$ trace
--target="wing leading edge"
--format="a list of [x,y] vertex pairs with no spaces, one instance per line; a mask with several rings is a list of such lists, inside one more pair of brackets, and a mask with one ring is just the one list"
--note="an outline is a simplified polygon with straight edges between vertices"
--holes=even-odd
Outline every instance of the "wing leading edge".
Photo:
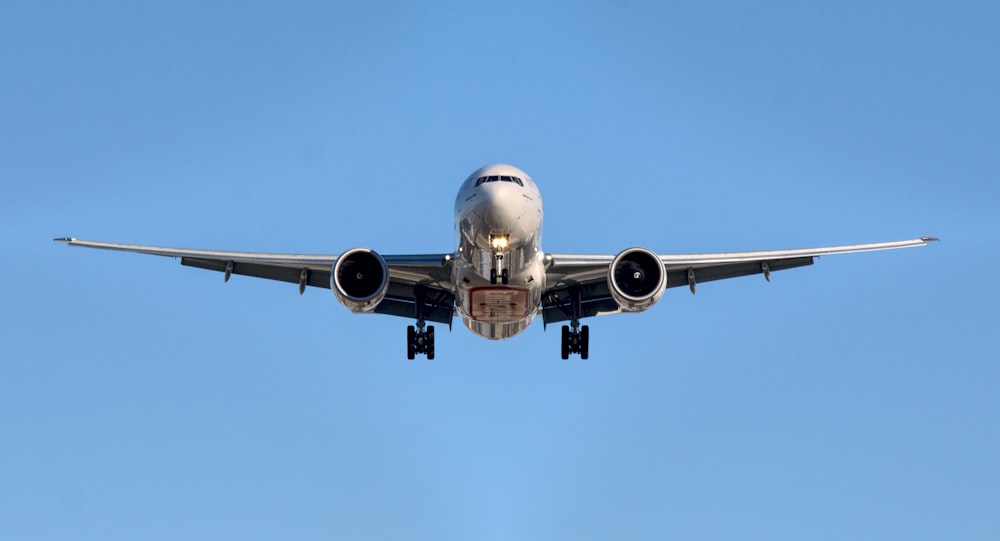
[[[330,289],[332,269],[340,254],[286,254],[188,249],[91,241],[67,237],[54,240],[74,246],[178,258],[182,265],[223,272],[227,282],[234,274],[298,284],[300,295],[307,286]],[[413,318],[417,312],[418,300],[422,303],[425,320],[450,324],[453,316],[454,294],[450,278],[450,254],[426,254],[422,255],[392,255],[382,256],[388,266],[390,283],[386,296],[375,309],[376,313]]]
[[[666,288],[687,286],[693,291],[698,283],[763,273],[769,281],[771,272],[805,266],[813,264],[815,258],[828,255],[887,250],[923,246],[939,239],[928,237],[909,240],[816,248],[766,251],[659,255],[666,274]],[[614,255],[588,255],[548,254],[547,288],[542,297],[542,313],[544,324],[572,320],[574,297],[579,296],[577,312],[580,318],[619,312],[619,307],[612,297],[606,280]]]

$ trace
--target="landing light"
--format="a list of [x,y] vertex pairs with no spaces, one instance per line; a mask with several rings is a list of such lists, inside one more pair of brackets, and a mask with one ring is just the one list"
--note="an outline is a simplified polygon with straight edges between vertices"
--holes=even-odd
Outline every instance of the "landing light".
[[490,243],[494,250],[502,250],[507,248],[509,241],[508,237],[504,235],[505,236],[490,236]]

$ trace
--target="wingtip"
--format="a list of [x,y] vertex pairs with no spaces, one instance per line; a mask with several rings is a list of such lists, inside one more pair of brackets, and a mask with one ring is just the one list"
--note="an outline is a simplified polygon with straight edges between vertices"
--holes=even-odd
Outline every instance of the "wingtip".
[[68,243],[72,242],[76,240],[76,238],[72,237],[63,237],[59,238],[56,238],[52,240],[55,242],[64,242]]
[[940,238],[934,237],[921,237],[920,241],[921,240],[925,242],[936,242],[940,241]]

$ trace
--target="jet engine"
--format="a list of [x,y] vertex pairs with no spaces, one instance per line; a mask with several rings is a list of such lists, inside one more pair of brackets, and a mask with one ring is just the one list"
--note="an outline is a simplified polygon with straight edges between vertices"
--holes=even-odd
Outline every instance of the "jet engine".
[[343,253],[334,264],[331,275],[331,289],[338,300],[349,309],[354,312],[370,312],[384,299],[389,285],[389,275],[387,266],[383,258],[373,251],[366,248],[356,248]]
[[609,288],[613,298],[623,312],[640,312],[649,308],[659,300],[663,294],[666,286],[666,273],[660,259],[655,253],[643,248],[630,248],[619,253],[614,259],[609,267],[608,280]]

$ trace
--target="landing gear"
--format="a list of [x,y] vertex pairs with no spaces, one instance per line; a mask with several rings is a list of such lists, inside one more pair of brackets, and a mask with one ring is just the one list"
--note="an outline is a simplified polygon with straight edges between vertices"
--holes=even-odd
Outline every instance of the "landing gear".
[[[499,277],[500,282],[505,285],[509,283],[509,271],[505,268],[500,272]],[[498,280],[498,274],[496,269],[491,269],[490,274],[490,281],[493,285],[497,284]]]
[[417,319],[415,326],[411,325],[407,327],[407,359],[412,360],[419,354],[425,354],[428,360],[433,360],[435,355],[435,330],[433,325],[425,327],[425,318],[427,306],[427,292],[426,288],[419,286],[415,288],[415,315]]
[[581,326],[576,321],[571,330],[570,326],[562,325],[561,359],[568,359],[570,354],[579,354],[581,359],[585,360],[589,358],[589,326],[585,325]]
[[579,354],[581,359],[585,360],[589,358],[589,326],[585,325],[580,326],[579,319],[581,312],[582,293],[578,287],[572,287],[569,291],[570,296],[568,310],[570,316],[570,325],[562,325],[561,355],[562,360],[568,359],[570,354]]
[[510,242],[509,235],[505,234],[491,234],[489,239],[493,252],[493,258],[494,260],[493,267],[490,272],[490,281],[492,285],[496,285],[499,278],[505,286],[509,281],[509,276],[508,271],[504,264],[504,252],[508,247]]
[[492,285],[496,285],[499,279],[501,283],[505,285],[509,283],[509,275],[507,269],[503,269],[499,275],[499,278],[496,269],[491,269],[490,274],[490,281]]
[[502,284],[507,285],[509,282],[509,273],[508,269],[504,267],[504,256],[502,252],[497,252],[494,256],[494,266],[490,271],[490,281],[492,285],[496,285],[499,277]]
[[419,322],[416,327],[412,325],[407,327],[407,358],[412,361],[417,354],[425,354],[428,360],[434,360],[434,326],[427,326],[425,331],[423,322]]

